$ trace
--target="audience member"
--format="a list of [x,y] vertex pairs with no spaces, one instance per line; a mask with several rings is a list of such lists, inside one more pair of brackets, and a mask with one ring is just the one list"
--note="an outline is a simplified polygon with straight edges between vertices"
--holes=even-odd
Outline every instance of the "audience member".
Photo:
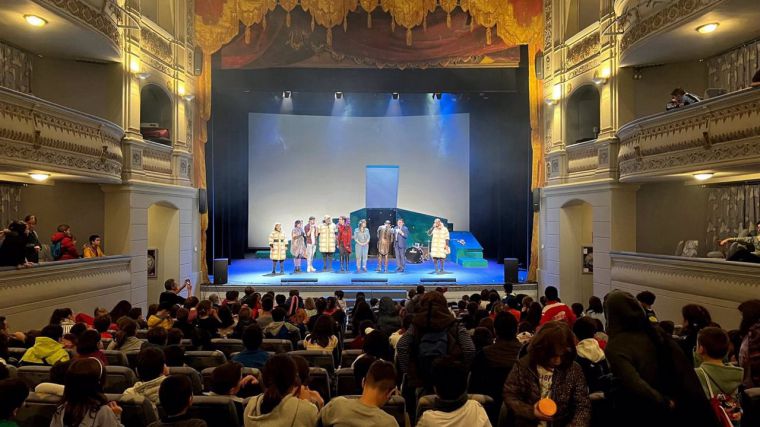
[[560,302],[557,288],[553,286],[548,286],[545,290],[546,303],[542,310],[542,315],[539,324],[540,326],[550,321],[561,321],[566,322],[571,329],[576,319],[576,316],[573,311],[564,303]]
[[352,399],[341,396],[332,399],[320,413],[321,424],[326,427],[334,426],[379,427],[398,426],[396,419],[381,409],[390,398],[396,389],[396,371],[392,363],[379,360],[372,363],[366,376],[362,382],[362,395],[357,399]]
[[666,106],[666,110],[671,110],[677,108],[682,107],[696,103],[701,100],[695,95],[687,92],[681,88],[675,88],[671,93],[671,98],[670,102]]
[[213,370],[211,381],[211,390],[207,395],[216,396],[223,396],[227,397],[240,407],[238,412],[242,414],[243,410],[242,404],[244,399],[238,395],[248,386],[258,384],[258,380],[252,375],[243,376],[242,371],[242,364],[230,361],[217,367]]
[[28,232],[26,223],[19,221],[12,221],[4,235],[4,239],[0,245],[0,266],[5,266],[21,268],[33,265],[32,263],[27,261],[26,255],[27,255]]
[[74,325],[76,324],[73,319],[74,318],[73,311],[69,308],[59,308],[54,310],[51,316],[49,323],[51,325],[60,325],[62,328],[63,334],[69,333]]
[[161,327],[155,327],[148,330],[146,338],[147,338],[147,342],[146,347],[153,347],[162,350],[166,347],[168,340],[168,331]]
[[242,336],[242,339],[245,349],[232,357],[232,360],[241,364],[246,367],[262,369],[269,357],[269,353],[260,349],[261,344],[263,340],[263,334],[261,328],[257,323],[253,322],[245,330]]
[[744,378],[743,383],[746,388],[760,387],[760,300],[754,299],[740,304],[738,308],[742,315],[737,341],[739,342],[737,360],[739,364],[744,370]]
[[164,286],[166,290],[159,295],[159,305],[163,305],[169,307],[176,305],[183,305],[187,299],[178,295],[183,289],[187,289],[187,296],[190,297],[192,293],[192,284],[190,280],[186,279],[181,287],[178,286],[176,280],[172,278],[165,280]]
[[517,329],[517,322],[512,314],[500,313],[493,322],[496,333],[495,343],[484,347],[476,356],[472,366],[470,382],[470,392],[489,395],[496,401],[501,401],[503,385],[513,366],[517,361],[522,344],[516,339]]
[[367,334],[362,347],[362,352],[353,363],[352,367],[357,363],[355,362],[365,357],[371,356],[376,359],[380,359],[388,361],[393,361],[393,350],[390,345],[388,337],[382,332],[378,330],[374,330]]
[[462,363],[446,357],[435,361],[433,365],[435,398],[433,409],[424,412],[418,421],[417,427],[452,427],[465,425],[475,427],[492,427],[484,407],[477,401],[468,399],[467,390],[468,372]]
[[610,370],[604,352],[599,343],[595,337],[597,331],[594,319],[587,317],[580,317],[573,326],[573,331],[578,341],[575,347],[577,356],[575,361],[580,365],[583,371],[590,393],[599,392],[609,392]]
[[225,299],[222,301],[221,306],[226,306],[231,303],[236,302],[240,302],[238,301],[239,297],[239,291],[234,290],[230,290],[225,292]]
[[120,300],[109,313],[109,315],[112,321],[118,324],[118,322],[122,317],[126,317],[129,313],[132,308],[132,306],[130,302],[126,300]]
[[197,328],[197,333],[202,346],[208,346],[211,339],[219,338],[219,330],[222,326],[222,323],[220,319],[216,308],[213,308],[212,302],[208,300],[205,300],[200,302],[197,309],[198,313],[198,316],[196,320]]
[[238,320],[234,328],[232,333],[231,338],[237,339],[241,339],[245,330],[247,329],[247,327],[256,322],[253,316],[253,311],[248,306],[242,306],[238,314]]
[[112,324],[110,316],[107,314],[96,317],[93,321],[93,327],[100,335],[102,339],[112,339],[113,337],[110,332],[108,332]]
[[317,313],[315,302],[314,298],[310,297],[305,298],[304,306],[307,315],[310,319],[316,315]]
[[346,343],[345,346],[346,349],[362,349],[366,338],[366,335],[370,332],[374,330],[374,324],[372,320],[366,319],[361,321],[353,332],[354,337],[352,341]]
[[571,305],[571,309],[576,317],[576,319],[580,318],[584,316],[584,308],[582,304],[577,302],[572,304]]
[[[504,385],[504,401],[510,411],[515,414],[515,426],[530,426],[551,422],[551,426],[588,426],[591,418],[591,407],[586,382],[581,368],[575,361],[575,337],[565,321],[549,321],[540,328],[528,347],[528,353],[515,364]],[[539,400],[551,398],[556,405],[556,413],[550,416],[542,412],[539,407]],[[552,301],[551,296],[547,296],[547,301]]]
[[264,328],[273,321],[272,316],[272,311],[274,307],[274,302],[273,298],[264,297],[261,303],[262,307],[256,320],[259,325]]
[[302,356],[295,355],[290,357],[296,364],[300,384],[293,394],[300,399],[308,401],[315,405],[318,409],[322,409],[324,405],[324,400],[318,391],[312,390],[309,388],[310,378],[310,370],[308,361]]
[[88,240],[88,244],[83,247],[83,258],[91,258],[104,257],[105,255],[102,249],[101,244],[101,237],[98,235],[91,235]]
[[165,301],[160,304],[155,314],[148,315],[147,323],[147,327],[150,328],[159,327],[167,330],[171,328],[173,324],[170,311],[174,305],[170,303]]
[[184,335],[181,329],[173,327],[167,331],[167,339],[166,344],[167,346],[176,345],[181,345],[183,338],[184,340]]
[[70,226],[66,224],[62,224],[57,227],[57,232],[51,236],[51,254],[54,260],[64,260],[77,259],[80,257],[76,247],[76,241],[72,235]]
[[78,338],[76,346],[76,359],[89,358],[96,358],[105,366],[108,364],[107,359],[100,347],[100,341],[101,343],[100,334],[94,330],[87,330]]
[[245,427],[268,427],[273,426],[312,427],[317,424],[319,411],[315,405],[305,400],[300,399],[293,395],[299,384],[296,364],[287,354],[277,354],[268,360],[262,372],[265,392],[250,399],[245,409],[244,422]]
[[531,324],[534,332],[538,328],[541,323],[543,307],[539,302],[531,302],[528,310],[524,313],[524,317],[521,317],[521,321],[526,321]]
[[589,304],[588,308],[585,312],[585,316],[595,319],[599,320],[603,324],[606,322],[604,312],[603,305],[601,299],[595,296],[591,296],[588,303]]
[[147,323],[144,318],[142,314],[142,307],[132,307],[127,315],[131,319],[138,323],[138,329],[147,329]]
[[165,364],[169,367],[181,367],[185,366],[185,349],[180,345],[167,345],[163,350],[164,355],[165,359]]
[[300,331],[296,326],[289,322],[285,321],[286,313],[282,308],[278,307],[272,311],[272,320],[263,330],[264,335],[268,338],[285,339],[289,339],[297,337],[295,341],[300,340]]
[[36,337],[33,346],[26,351],[20,361],[20,365],[44,365],[51,366],[61,361],[65,361],[69,360],[69,354],[63,347],[60,341],[64,332],[60,325],[47,325],[42,330],[40,336]]
[[413,314],[406,314],[403,319],[401,326],[401,328],[395,331],[390,335],[389,340],[395,352],[398,341],[401,337],[407,331],[411,324],[413,319]]
[[156,421],[148,425],[148,427],[207,427],[206,422],[200,419],[191,418],[188,411],[192,404],[193,396],[192,384],[189,378],[183,375],[171,375],[162,382],[159,388],[159,398],[163,411],[163,416],[161,421]]
[[97,359],[87,358],[72,362],[66,374],[65,381],[64,395],[56,411],[50,424],[51,427],[77,426],[108,427],[120,426],[120,416],[123,409],[114,402],[108,402],[102,390],[107,375],[104,368]]
[[475,347],[476,352],[481,351],[484,347],[489,345],[493,343],[493,336],[491,331],[488,327],[480,326],[475,328],[472,335],[472,340]]
[[176,318],[171,327],[181,330],[183,338],[190,339],[195,347],[200,345],[199,337],[194,322],[190,320],[190,312],[187,308],[181,307],[176,310]]
[[718,327],[705,327],[698,333],[697,353],[701,356],[702,364],[695,369],[705,395],[709,399],[723,395],[718,399],[725,408],[730,419],[739,421],[741,414],[739,404],[739,391],[743,378],[743,369],[723,362],[729,351],[730,342],[727,333]]
[[18,410],[20,409],[29,394],[29,390],[26,384],[20,379],[4,379],[0,381],[0,396],[3,396],[0,400],[0,426],[5,427],[13,427],[18,425],[14,420]]
[[708,326],[712,326],[712,319],[708,310],[703,306],[695,304],[688,304],[683,306],[681,311],[683,319],[680,335],[680,339],[678,343],[682,348],[688,359],[692,362],[693,366],[699,366],[698,356],[696,352],[697,337],[700,330]]
[[319,316],[310,334],[305,337],[304,342],[304,346],[306,350],[318,350],[332,352],[338,344],[338,339],[335,335],[334,330],[334,320],[329,316],[324,315]]
[[645,311],[645,313],[649,321],[656,324],[658,321],[655,311],[652,308],[655,302],[656,298],[655,294],[649,291],[642,291],[636,295],[636,298]]
[[123,393],[125,397],[141,396],[149,400],[155,404],[159,404],[159,387],[166,378],[168,372],[163,351],[156,348],[149,347],[142,350],[138,353],[136,372],[139,379],[132,387],[126,389]]
[[42,247],[36,228],[38,221],[36,215],[27,215],[24,220],[25,224],[27,225],[26,246],[26,260],[31,263],[39,263],[40,253]]
[[401,326],[401,319],[399,316],[399,311],[395,302],[389,296],[383,296],[379,302],[379,308],[377,318],[377,329],[389,336],[399,329]]

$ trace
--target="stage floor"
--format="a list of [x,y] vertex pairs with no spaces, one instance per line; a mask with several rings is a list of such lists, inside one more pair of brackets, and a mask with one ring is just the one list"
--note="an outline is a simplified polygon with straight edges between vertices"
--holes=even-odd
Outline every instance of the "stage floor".
[[[331,272],[321,272],[322,259],[315,260],[315,268],[321,270],[316,273],[307,273],[293,274],[293,261],[289,258],[285,263],[285,274],[271,276],[272,262],[268,259],[261,259],[251,256],[245,259],[232,260],[228,270],[228,285],[279,285],[290,281],[302,285],[323,285],[327,286],[350,285],[367,287],[420,284],[423,279],[427,286],[438,283],[458,286],[467,285],[499,285],[504,283],[503,265],[488,259],[488,268],[465,268],[452,262],[447,262],[445,268],[448,274],[433,274],[434,267],[432,261],[420,264],[407,264],[405,273],[395,273],[395,260],[389,263],[389,273],[375,273],[376,259],[369,260],[367,273],[358,273],[353,270],[349,273]],[[519,282],[525,282],[528,273],[521,269],[518,274]],[[339,269],[339,262],[335,261],[332,266]],[[386,278],[387,282],[371,281]],[[352,259],[350,266],[355,270],[355,264]],[[307,279],[316,279],[316,282],[306,282]],[[305,269],[305,260],[301,266]]]

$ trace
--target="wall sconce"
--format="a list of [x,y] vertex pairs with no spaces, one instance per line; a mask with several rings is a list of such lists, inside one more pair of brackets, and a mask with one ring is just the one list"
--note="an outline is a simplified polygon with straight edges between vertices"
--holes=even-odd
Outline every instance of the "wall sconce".
[[184,96],[183,94],[183,99],[188,102],[192,101],[195,97],[195,95],[191,94],[185,94]]
[[186,95],[186,91],[184,83],[180,82],[178,82],[177,85],[177,93],[180,97],[184,97]]
[[597,69],[594,73],[592,80],[594,84],[599,85],[606,84],[609,79],[611,75],[611,69],[609,65],[604,65]]
[[561,98],[562,91],[562,87],[561,84],[555,84],[552,88],[551,94],[549,98],[548,97],[546,101],[547,105],[554,105],[558,103]]
[[150,73],[142,71],[141,62],[139,58],[133,57],[130,59],[129,68],[130,72],[136,77],[141,80],[147,79],[150,75]]

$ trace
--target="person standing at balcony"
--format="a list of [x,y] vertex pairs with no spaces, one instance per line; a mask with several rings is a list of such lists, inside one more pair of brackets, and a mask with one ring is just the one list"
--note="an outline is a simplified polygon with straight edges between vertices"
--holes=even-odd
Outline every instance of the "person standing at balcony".
[[25,253],[27,261],[33,263],[39,263],[39,254],[41,247],[39,237],[36,231],[37,219],[35,215],[27,215],[24,220],[27,226],[27,233],[26,251]]
[[91,235],[89,238],[89,243],[84,246],[83,251],[83,258],[92,258],[101,257],[105,256],[105,255],[101,247],[101,237],[98,235]]
[[670,110],[681,107],[696,103],[701,101],[697,96],[688,92],[681,88],[675,88],[671,93],[671,100],[666,106],[666,110]]
[[51,240],[52,243],[51,248],[51,254],[55,261],[64,260],[77,259],[79,258],[79,254],[76,248],[74,237],[72,235],[70,226],[66,224],[62,224],[57,227],[57,232],[52,235]]

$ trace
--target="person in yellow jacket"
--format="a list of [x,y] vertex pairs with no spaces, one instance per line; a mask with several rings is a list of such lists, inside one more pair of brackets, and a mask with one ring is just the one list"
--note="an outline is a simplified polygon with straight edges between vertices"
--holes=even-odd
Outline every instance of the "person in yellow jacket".
[[318,240],[319,244],[319,250],[323,257],[324,264],[323,265],[323,271],[332,271],[332,261],[336,248],[337,228],[335,224],[334,224],[330,215],[325,215],[322,224],[320,224],[318,232],[319,232]]
[[272,232],[270,233],[268,241],[270,249],[270,258],[272,261],[272,274],[276,274],[276,267],[279,262],[279,274],[284,274],[284,262],[287,256],[287,240],[285,235],[282,231],[281,223],[276,223]]
[[34,345],[25,352],[20,362],[21,365],[39,365],[52,366],[59,362],[64,362],[70,359],[69,353],[64,348],[62,343],[60,342],[63,335],[63,328],[59,325],[50,324],[44,327],[41,332],[41,335],[36,338]]
[[83,251],[83,258],[92,258],[101,257],[105,256],[101,246],[101,237],[98,235],[91,235],[89,238],[89,243],[84,246]]

